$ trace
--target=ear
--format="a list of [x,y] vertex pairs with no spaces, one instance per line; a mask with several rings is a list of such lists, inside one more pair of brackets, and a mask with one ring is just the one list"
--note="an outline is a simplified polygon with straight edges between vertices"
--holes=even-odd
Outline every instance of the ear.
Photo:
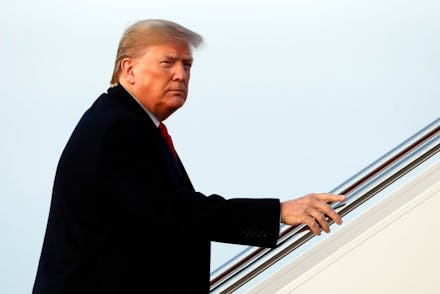
[[135,63],[133,59],[128,57],[121,60],[121,76],[126,82],[130,84],[134,84],[135,80],[134,77],[135,77],[134,73]]

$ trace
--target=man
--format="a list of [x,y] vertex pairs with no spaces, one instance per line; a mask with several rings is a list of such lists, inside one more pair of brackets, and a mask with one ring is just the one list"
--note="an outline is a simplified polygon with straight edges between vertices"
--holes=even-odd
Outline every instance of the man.
[[345,200],[344,196],[327,194],[313,194],[281,203],[276,199],[225,199],[217,195],[206,196],[195,191],[175,150],[162,122],[186,102],[192,62],[192,49],[198,47],[202,41],[201,36],[175,23],[163,20],[144,20],[136,23],[126,30],[120,42],[110,89],[98,98],[78,123],[61,156],[55,178],[50,212],[33,293],[79,293],[207,293],[209,289],[210,255],[210,241],[215,241],[269,247],[276,246],[281,221],[287,225],[307,224],[316,235],[322,230],[329,232],[326,215],[340,225],[341,219],[327,203]]

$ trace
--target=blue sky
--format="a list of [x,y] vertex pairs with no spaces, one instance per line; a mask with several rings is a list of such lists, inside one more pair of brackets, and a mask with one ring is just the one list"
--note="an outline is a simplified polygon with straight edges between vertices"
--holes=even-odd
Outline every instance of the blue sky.
[[[27,1],[0,2],[0,76],[0,132],[2,136],[0,147],[0,293],[30,293],[44,234],[56,164],[66,141],[81,115],[109,85],[118,41],[124,29],[134,21],[147,18],[163,18],[175,21],[201,34],[206,44],[195,52],[188,102],[166,122],[179,153],[197,190],[207,194],[216,193],[226,197],[278,197],[285,200],[313,192],[329,191],[438,117],[440,106],[440,3],[436,1],[347,0],[271,1],[139,1],[135,0],[115,1]],[[241,247],[214,244],[213,266],[219,265]]]

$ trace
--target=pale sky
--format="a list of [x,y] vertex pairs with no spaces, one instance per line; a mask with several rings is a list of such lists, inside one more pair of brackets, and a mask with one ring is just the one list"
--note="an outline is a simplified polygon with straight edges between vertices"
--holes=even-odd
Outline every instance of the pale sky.
[[[79,118],[98,96],[108,88],[118,41],[124,29],[135,21],[147,18],[163,18],[177,22],[205,36],[205,45],[194,52],[194,61],[187,104],[167,120],[168,129],[196,189],[206,194],[216,193],[226,197],[277,197],[285,200],[313,192],[329,191],[437,118],[440,113],[440,1],[345,0],[224,1],[147,1],[143,0],[57,1],[3,0],[0,4],[0,131],[2,138],[0,149],[0,293],[30,293],[34,279],[45,230],[55,169],[62,150]],[[241,247],[214,244],[212,262],[214,269]]]

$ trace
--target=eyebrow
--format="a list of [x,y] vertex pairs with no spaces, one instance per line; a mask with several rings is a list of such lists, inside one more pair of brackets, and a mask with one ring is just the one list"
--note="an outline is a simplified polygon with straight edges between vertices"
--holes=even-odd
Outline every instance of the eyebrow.
[[[173,60],[176,60],[181,59],[178,56],[170,54],[164,54],[162,58]],[[189,57],[183,57],[181,58],[183,61],[190,62],[191,62],[192,64],[193,60],[192,56],[187,56]]]

